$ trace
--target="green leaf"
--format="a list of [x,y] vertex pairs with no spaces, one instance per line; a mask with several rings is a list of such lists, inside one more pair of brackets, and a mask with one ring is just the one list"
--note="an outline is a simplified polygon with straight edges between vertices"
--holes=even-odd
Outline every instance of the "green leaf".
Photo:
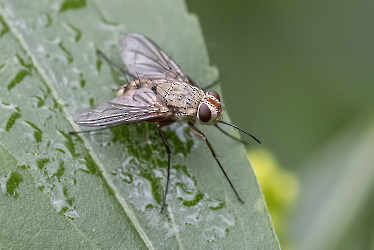
[[373,181],[374,171],[373,165],[374,159],[373,151],[374,145],[374,123],[372,119],[361,117],[332,138],[301,167],[308,170],[301,175],[304,193],[299,202],[298,211],[294,216],[292,226],[296,249],[319,249],[323,250],[332,249],[368,249],[368,245],[371,245],[371,236],[372,222],[371,218],[372,214]]
[[[241,205],[203,141],[191,134],[186,127],[178,124],[164,130],[173,153],[169,191],[165,214],[159,213],[166,183],[167,155],[154,123],[145,123],[117,127],[97,133],[70,136],[68,132],[81,129],[73,123],[72,116],[78,111],[97,103],[107,101],[115,97],[117,76],[106,64],[102,64],[96,54],[97,47],[120,65],[121,61],[116,44],[119,35],[128,32],[138,32],[147,35],[177,61],[185,73],[207,85],[218,77],[218,71],[210,65],[198,22],[195,17],[187,13],[184,3],[180,1],[155,2],[151,1],[124,2],[119,0],[107,1],[65,1],[59,4],[46,2],[42,0],[26,1],[1,0],[0,15],[9,32],[3,34],[0,40],[0,65],[5,63],[0,75],[1,82],[8,83],[15,79],[20,69],[28,68],[28,75],[15,83],[10,89],[2,87],[0,108],[2,117],[12,117],[1,122],[0,153],[0,182],[4,196],[0,196],[1,225],[7,225],[0,228],[1,247],[14,249],[23,248],[46,249],[60,248],[110,249],[191,249],[229,248],[246,249],[280,249],[277,241],[261,190],[247,158],[243,145],[229,138],[213,127],[200,127],[211,142],[225,170],[245,203]],[[237,132],[228,127],[223,129],[238,136]]]
[[86,6],[86,0],[64,0],[60,7],[60,12],[63,12],[69,10],[77,9],[82,8]]

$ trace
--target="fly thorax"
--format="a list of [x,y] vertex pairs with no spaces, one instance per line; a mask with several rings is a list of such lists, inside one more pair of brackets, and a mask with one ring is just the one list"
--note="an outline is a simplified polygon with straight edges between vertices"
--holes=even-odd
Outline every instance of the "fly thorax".
[[167,83],[158,85],[158,92],[164,99],[166,103],[169,107],[173,108],[178,115],[190,117],[196,117],[196,111],[201,101],[205,94],[203,90],[194,86],[184,83],[172,82],[174,83]]
[[201,101],[198,107],[197,115],[199,123],[205,125],[211,125],[215,124],[220,121],[221,121],[222,110],[222,106],[220,103],[220,98],[217,92],[213,91],[210,91],[206,93],[204,97]]

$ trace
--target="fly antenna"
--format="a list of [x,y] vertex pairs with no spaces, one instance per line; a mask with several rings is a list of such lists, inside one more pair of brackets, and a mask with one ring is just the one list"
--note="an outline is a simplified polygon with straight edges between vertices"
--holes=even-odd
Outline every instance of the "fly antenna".
[[246,134],[250,136],[260,144],[262,143],[256,138],[242,129],[234,125],[227,123],[223,121],[218,122],[224,124],[225,124],[235,128]]

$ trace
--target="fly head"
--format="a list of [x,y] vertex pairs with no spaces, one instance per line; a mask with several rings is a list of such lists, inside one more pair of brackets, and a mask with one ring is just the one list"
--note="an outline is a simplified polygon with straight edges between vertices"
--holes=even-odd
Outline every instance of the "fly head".
[[199,123],[205,125],[213,125],[222,120],[222,113],[223,109],[221,104],[220,102],[220,98],[219,94],[215,91],[208,91],[205,95],[203,99],[201,101],[198,107],[197,115]]

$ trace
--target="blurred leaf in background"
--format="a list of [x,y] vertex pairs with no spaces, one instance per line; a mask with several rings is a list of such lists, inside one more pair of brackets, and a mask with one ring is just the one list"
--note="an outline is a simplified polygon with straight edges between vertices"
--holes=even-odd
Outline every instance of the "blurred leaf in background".
[[300,191],[299,183],[295,174],[290,171],[283,168],[279,164],[272,153],[264,147],[258,147],[248,150],[247,154],[252,166],[253,166],[268,205],[269,210],[274,226],[276,232],[282,245],[282,249],[287,250],[294,249],[289,232],[289,225],[288,221],[290,217],[290,213]]
[[[258,1],[245,1],[187,0],[189,10],[196,13],[200,19],[212,63],[217,64],[220,69],[222,88],[225,94],[225,103],[234,123],[259,138],[273,157],[278,160],[280,165],[295,174],[300,184],[298,198],[287,222],[288,226],[275,229],[279,235],[290,235],[291,245],[300,250],[355,249],[374,249],[373,233],[373,172],[374,166],[372,138],[374,111],[374,69],[374,28],[373,1],[321,1],[276,1],[272,0]],[[267,197],[270,211],[274,211],[272,198]],[[248,100],[248,104],[243,104],[243,100]]]

